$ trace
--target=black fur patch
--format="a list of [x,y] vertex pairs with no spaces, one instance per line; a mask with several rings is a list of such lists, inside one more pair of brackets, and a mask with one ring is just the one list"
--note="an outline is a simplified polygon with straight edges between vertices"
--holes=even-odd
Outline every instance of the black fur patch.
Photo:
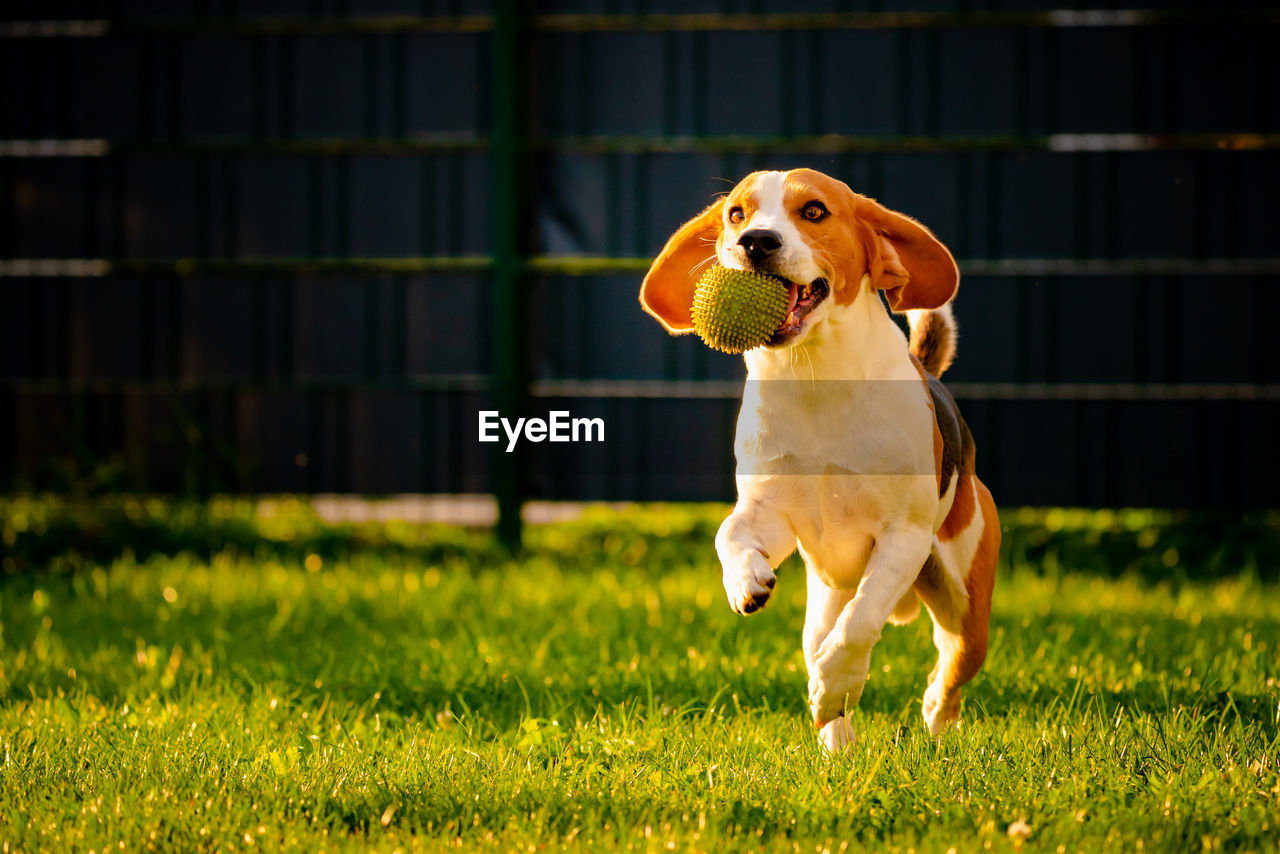
[[936,376],[927,374],[927,383],[933,401],[936,420],[943,443],[939,496],[944,495],[951,482],[952,475],[958,470],[972,470],[974,447],[972,437],[951,394]]
[[941,590],[945,583],[941,563],[936,553],[931,551],[923,565],[915,583],[917,587],[923,585],[934,591]]

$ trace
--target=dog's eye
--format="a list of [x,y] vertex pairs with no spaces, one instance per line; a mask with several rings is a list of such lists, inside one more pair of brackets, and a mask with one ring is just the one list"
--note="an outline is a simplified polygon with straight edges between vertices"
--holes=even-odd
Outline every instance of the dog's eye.
[[802,216],[807,220],[815,222],[822,220],[828,215],[828,211],[822,203],[817,201],[811,201],[805,205],[802,211]]
[[729,211],[728,218],[731,223],[736,224],[743,222],[744,218],[744,214],[741,207],[734,207]]

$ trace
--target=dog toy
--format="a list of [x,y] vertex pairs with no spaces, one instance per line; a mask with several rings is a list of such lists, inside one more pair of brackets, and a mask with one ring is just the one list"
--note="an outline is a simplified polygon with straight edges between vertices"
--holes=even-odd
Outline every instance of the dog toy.
[[789,285],[783,280],[767,274],[735,270],[720,266],[707,268],[696,287],[692,311],[693,327],[698,336],[711,348],[732,354],[738,354],[768,342],[785,318],[789,305]]

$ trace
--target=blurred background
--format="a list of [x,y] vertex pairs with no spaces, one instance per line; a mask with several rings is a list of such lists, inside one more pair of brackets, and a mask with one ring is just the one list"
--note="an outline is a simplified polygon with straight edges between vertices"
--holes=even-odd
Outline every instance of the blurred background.
[[[1273,64],[1280,14],[1263,6],[1198,8],[1150,0],[1138,12],[1097,4],[1063,11],[1054,0],[851,1],[589,0],[520,4],[499,0],[8,0],[0,27],[0,484],[4,492],[223,494],[497,495],[511,537],[525,500],[732,500],[732,433],[744,372],[741,360],[663,332],[635,302],[643,270],[673,230],[752,169],[813,166],[926,223],[960,259],[960,356],[947,377],[978,442],[978,468],[1002,506],[1273,508],[1280,465],[1280,353],[1271,336],[1280,314],[1280,249],[1273,205],[1280,188],[1280,83]],[[477,441],[477,412],[544,415],[554,409],[606,421],[600,445],[527,445],[515,455]]]

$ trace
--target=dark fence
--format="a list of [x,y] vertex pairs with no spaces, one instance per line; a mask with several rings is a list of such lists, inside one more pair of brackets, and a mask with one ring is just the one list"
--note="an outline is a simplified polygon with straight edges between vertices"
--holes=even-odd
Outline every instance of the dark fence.
[[[1280,315],[1280,249],[1274,207],[1280,188],[1280,86],[1271,55],[1280,39],[1280,14],[1265,8],[1050,11],[1053,2],[859,4],[838,2],[558,2],[522,14],[509,2],[137,2],[7,2],[0,55],[0,482],[4,487],[184,491],[499,492],[509,508],[517,498],[728,498],[741,361],[665,335],[636,305],[639,277],[670,231],[750,170],[812,165],[927,223],[962,260],[960,358],[948,377],[979,443],[979,467],[1003,504],[1272,506],[1280,462],[1280,352],[1271,339]],[[476,441],[478,410],[603,417],[608,431],[603,446],[536,446],[510,457]]]

